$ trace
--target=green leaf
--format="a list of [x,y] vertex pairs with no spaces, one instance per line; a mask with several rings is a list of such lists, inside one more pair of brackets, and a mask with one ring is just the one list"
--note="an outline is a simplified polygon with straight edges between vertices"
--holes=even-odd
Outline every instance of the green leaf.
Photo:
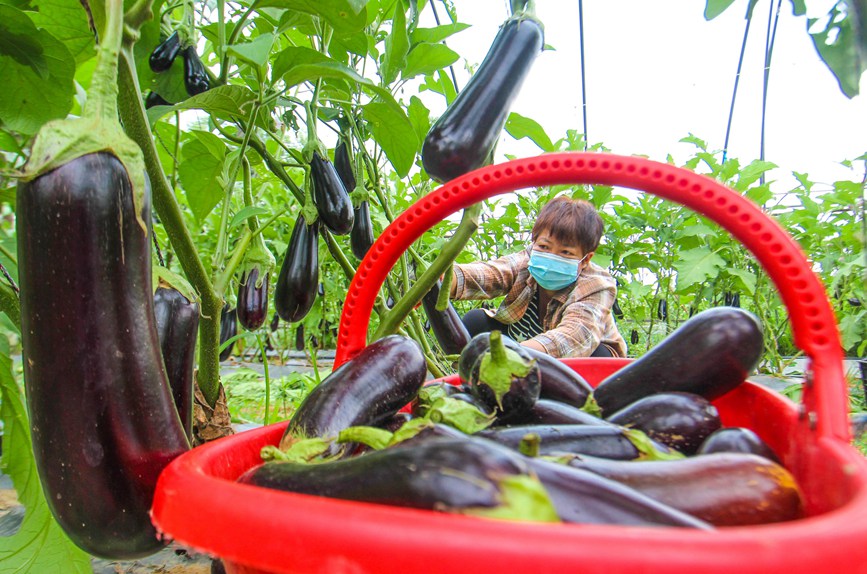
[[274,34],[266,33],[259,36],[250,42],[228,46],[228,52],[244,62],[258,68],[264,68],[268,62],[274,41]]
[[752,296],[755,293],[757,278],[755,274],[745,270],[729,267],[725,269],[726,274],[734,278],[737,284],[745,291]]
[[682,291],[691,286],[705,281],[710,278],[715,277],[726,265],[726,261],[715,252],[705,248],[698,248],[690,250],[681,251],[680,260],[674,265],[677,272],[677,290]]
[[204,92],[175,105],[172,109],[200,109],[212,115],[223,118],[248,117],[250,113],[250,107],[256,99],[256,94],[248,88],[234,85],[225,85]]
[[557,150],[545,131],[535,120],[520,115],[514,112],[510,113],[505,126],[505,130],[515,139],[529,138],[532,141],[541,149],[546,152]]
[[306,64],[317,64],[323,62],[337,62],[329,58],[324,54],[311,48],[300,46],[291,46],[279,52],[274,60],[272,67],[272,77],[278,78],[284,75],[294,67]]
[[325,2],[321,0],[263,0],[256,5],[258,9],[269,7],[290,10],[294,10],[320,17],[329,23],[337,34],[342,35],[354,33],[362,30],[367,23],[367,13],[366,9],[359,0],[329,0]]
[[405,11],[402,2],[396,2],[392,23],[391,32],[385,37],[385,51],[380,71],[384,85],[390,85],[397,77],[399,73],[405,66],[407,62],[407,55],[409,48],[409,41],[406,29],[406,22]]
[[[198,221],[202,221],[223,199],[223,190],[220,181],[226,157],[225,146],[217,136],[206,132],[195,132],[197,138],[189,141],[184,145],[181,151],[182,160],[179,165],[178,172],[190,208]],[[222,154],[218,150],[218,143],[222,148]]]
[[470,403],[449,397],[443,396],[429,405],[424,417],[434,423],[446,424],[467,434],[474,434],[490,426],[497,417],[494,413],[486,414]]
[[246,206],[234,216],[229,225],[230,229],[239,225],[251,217],[255,217],[265,215],[270,215],[271,211],[265,208],[256,206]]
[[29,425],[22,394],[14,378],[8,345],[5,338],[0,338],[0,418],[3,422],[3,434],[2,471],[11,477],[21,503],[26,510],[20,529],[12,536],[0,536],[0,572],[68,572],[74,574],[83,574],[92,572],[89,555],[76,547],[63,532],[49,511],[37,473],[31,443]]
[[705,19],[709,21],[715,18],[724,12],[735,0],[707,0],[704,15]]
[[35,3],[39,10],[29,15],[37,27],[49,33],[66,46],[78,64],[90,59],[95,55],[94,44],[94,36],[89,27],[86,14],[79,0],[36,0]]
[[407,109],[408,113],[408,118],[414,129],[419,141],[423,141],[431,127],[430,118],[430,112],[417,96],[410,97],[410,103]]
[[[867,57],[862,57],[858,44],[858,39],[852,24],[855,17],[851,12],[847,14],[841,3],[836,3],[826,17],[822,19],[808,19],[808,29],[817,51],[822,59],[835,75],[841,90],[847,97],[852,98],[859,93],[860,78],[867,67]],[[819,21],[825,23],[820,30],[813,31]]]
[[459,58],[458,54],[442,44],[431,44],[423,43],[415,46],[409,53],[406,60],[406,65],[401,77],[405,80],[420,75],[424,75],[431,74],[456,62]]
[[410,36],[411,44],[414,45],[424,43],[438,43],[444,40],[450,36],[466,29],[471,26],[463,23],[452,23],[431,28],[416,28]]
[[839,323],[840,334],[842,339],[842,346],[846,351],[853,348],[865,339],[865,332],[864,325],[867,324],[867,311],[862,311],[856,314],[844,316]]
[[25,13],[10,6],[0,4],[0,76],[5,84],[0,92],[0,122],[8,129],[26,134],[33,134],[45,123],[50,120],[65,117],[72,107],[74,90],[73,81],[75,70],[75,60],[67,47],[45,30],[39,30]]
[[419,139],[411,123],[401,108],[382,102],[375,101],[363,106],[364,116],[376,141],[383,150],[395,169],[399,177],[405,177],[412,166],[419,146]]
[[764,174],[769,171],[778,167],[777,165],[772,162],[755,160],[740,170],[738,178],[738,188],[744,190],[751,184],[759,179]]

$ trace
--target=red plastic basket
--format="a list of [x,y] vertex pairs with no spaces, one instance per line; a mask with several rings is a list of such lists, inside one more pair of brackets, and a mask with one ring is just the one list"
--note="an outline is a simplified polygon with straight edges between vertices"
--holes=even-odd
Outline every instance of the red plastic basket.
[[[749,249],[773,279],[790,314],[796,343],[809,359],[802,404],[798,405],[762,387],[748,382],[715,402],[725,424],[751,427],[778,452],[805,492],[808,518],[772,525],[724,528],[712,531],[589,525],[548,525],[489,520],[286,493],[235,483],[236,477],[259,462],[260,447],[280,441],[286,422],[209,443],[176,459],[159,477],[152,518],[159,529],[183,545],[221,557],[230,573],[263,573],[508,572],[512,574],[549,572],[614,573],[768,573],[867,572],[867,460],[849,445],[848,406],[839,337],[834,316],[822,286],[797,244],[753,203],[715,181],[680,168],[640,158],[593,153],[561,153],[513,161],[478,170],[440,187],[407,209],[380,236],[358,268],[347,295],[339,329],[336,365],[349,359],[365,347],[370,315],[378,290],[398,258],[420,235],[449,215],[486,198],[527,187],[560,184],[606,184],[642,190],[682,204],[716,221]],[[566,363],[594,384],[626,363],[626,359],[567,359]]]

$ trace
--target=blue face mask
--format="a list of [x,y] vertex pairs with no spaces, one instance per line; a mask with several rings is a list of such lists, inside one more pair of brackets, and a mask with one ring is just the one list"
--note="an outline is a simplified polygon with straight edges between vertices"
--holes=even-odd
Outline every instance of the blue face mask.
[[580,274],[580,265],[586,257],[579,260],[569,259],[557,255],[531,250],[528,269],[531,275],[542,288],[552,291],[560,290],[574,283]]

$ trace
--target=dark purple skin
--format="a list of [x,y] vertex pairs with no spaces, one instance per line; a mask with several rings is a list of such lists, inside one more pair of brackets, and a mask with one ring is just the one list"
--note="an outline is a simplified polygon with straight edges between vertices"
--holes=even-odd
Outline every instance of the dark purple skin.
[[527,458],[529,465],[544,486],[554,505],[561,520],[568,523],[611,524],[634,526],[660,526],[694,528],[708,530],[712,528],[709,524],[681,511],[653,499],[627,486],[588,471],[536,458]]
[[494,413],[492,408],[477,397],[469,393],[464,392],[460,392],[450,395],[450,398],[463,401],[475,407],[484,414],[489,415]]
[[350,233],[350,244],[351,250],[354,256],[359,259],[363,259],[367,252],[373,244],[375,239],[368,201],[361,201],[354,211],[354,222],[353,227]]
[[502,334],[501,339],[503,347],[516,353],[526,363],[533,363],[527,375],[512,375],[509,389],[501,398],[501,404],[498,404],[495,392],[485,379],[481,369],[482,360],[487,356],[495,357],[491,346],[481,355],[472,369],[469,382],[470,392],[488,406],[500,416],[519,416],[523,413],[528,412],[539,397],[541,385],[539,367],[524,347]]
[[155,48],[149,57],[149,66],[153,72],[157,73],[164,72],[170,69],[181,48],[179,35],[177,31],[173,31],[168,37]]
[[406,423],[414,418],[412,414],[404,412],[398,412],[380,422],[377,426],[380,428],[393,432],[398,430]]
[[[457,369],[458,377],[465,383],[469,382],[472,374],[472,370],[483,353],[489,348],[490,344],[489,337],[491,333],[480,333],[472,338],[464,347],[460,352]],[[506,345],[510,344],[511,339],[505,339]]]
[[694,454],[706,438],[721,427],[721,423],[718,411],[706,398],[690,393],[662,393],[641,399],[610,415],[607,420],[620,426],[639,429],[655,440],[688,455]]
[[[229,309],[225,306],[221,312],[220,347],[229,340],[237,335],[237,312],[235,308]],[[224,348],[220,353],[219,357],[220,361],[225,361],[231,356],[234,346],[234,342]]]
[[444,310],[440,311],[436,309],[436,304],[441,288],[441,281],[437,282],[423,298],[421,302],[433,330],[433,334],[444,353],[448,355],[458,355],[469,342],[471,338],[459,315],[450,301]]
[[541,398],[554,400],[571,405],[577,408],[583,407],[593,392],[592,386],[579,374],[559,360],[547,354],[531,348],[525,347],[531,357],[537,360],[540,371],[541,386],[540,393]]
[[778,464],[783,464],[774,451],[752,430],[742,427],[729,427],[720,429],[711,434],[701,445],[696,454],[701,455],[715,453],[746,453],[761,456]]
[[345,139],[341,139],[336,146],[334,154],[334,167],[346,191],[350,193],[356,188],[356,179],[352,168],[351,159],[349,155],[349,150]]
[[332,498],[431,510],[457,511],[468,508],[492,508],[500,505],[499,481],[506,476],[528,475],[527,463],[514,453],[501,447],[464,438],[436,438],[414,444],[412,448],[391,448],[337,461],[314,464],[283,462],[269,462],[249,470],[239,478],[239,482],[291,492]]
[[200,316],[198,304],[190,301],[175,288],[157,287],[154,297],[154,311],[156,324],[162,355],[175,404],[183,427],[188,439],[192,440],[193,394],[196,341]]
[[331,232],[337,235],[346,235],[351,231],[354,221],[354,211],[349,194],[331,161],[321,156],[318,152],[314,152],[310,165],[313,196],[321,221]]
[[319,225],[318,221],[308,226],[303,215],[299,215],[292,233],[276,283],[274,293],[274,306],[280,318],[290,323],[299,321],[305,317],[311,308],[316,298],[319,281],[318,247],[319,241]]
[[717,307],[696,314],[640,358],[628,364],[602,381],[594,392],[594,396],[605,417],[644,397],[659,393],[686,392],[697,394],[709,400],[714,400],[740,385],[757,364],[763,349],[762,327],[754,315],[737,308],[729,307]]
[[[414,340],[398,335],[393,335],[375,341],[362,350],[358,355],[335,370],[312,391],[294,413],[281,441],[281,446],[288,446],[295,438],[336,437],[339,432],[351,426],[375,426],[381,421],[395,414],[416,396],[424,381],[427,373],[427,365],[421,347]],[[352,450],[348,445],[332,445],[329,454],[344,454]]]
[[260,286],[256,286],[259,276],[259,268],[253,267],[249,274],[241,277],[237,298],[237,318],[242,327],[250,331],[258,329],[264,324],[267,317],[268,309],[269,279],[266,274]]
[[195,46],[191,45],[186,48],[182,51],[182,56],[184,60],[184,82],[186,91],[189,96],[193,96],[207,91],[210,87],[210,81],[205,67],[195,49]]
[[517,450],[525,437],[529,434],[536,434],[540,437],[539,455],[577,454],[622,460],[636,460],[641,453],[623,433],[623,429],[612,426],[595,426],[583,425],[526,425],[494,428],[481,431],[475,435]]
[[24,375],[35,459],[48,506],[62,528],[76,545],[94,555],[114,559],[131,559],[151,554],[164,545],[151,523],[149,513],[158,476],[168,463],[190,448],[173,401],[160,350],[153,308],[150,227],[151,211],[149,187],[137,214],[130,180],[122,163],[112,154],[101,152],[81,156],[28,182],[19,183],[16,210]]
[[535,403],[531,410],[522,416],[511,419],[498,419],[495,424],[499,426],[504,425],[556,425],[577,424],[603,426],[614,426],[609,422],[568,404],[553,400],[539,398]]
[[421,156],[425,171],[433,178],[441,182],[446,182],[486,165],[505,125],[511,106],[536,57],[540,54],[544,44],[543,28],[537,21],[525,18],[511,18],[502,25],[486,56],[468,83],[431,129],[423,142]]

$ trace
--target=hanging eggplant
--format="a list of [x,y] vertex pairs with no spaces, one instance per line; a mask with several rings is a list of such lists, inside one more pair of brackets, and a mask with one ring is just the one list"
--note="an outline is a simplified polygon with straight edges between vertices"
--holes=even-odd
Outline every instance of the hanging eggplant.
[[535,59],[544,47],[544,33],[541,23],[525,13],[520,13],[506,21],[500,29],[481,65],[446,111],[435,123],[424,140],[421,156],[424,169],[435,180],[446,182],[486,165],[503,130],[512,104]]
[[181,48],[181,44],[179,34],[176,29],[162,42],[155,48],[149,57],[149,65],[151,70],[156,73],[164,72],[170,69],[175,59],[180,52]]
[[436,305],[442,285],[441,281],[438,281],[422,299],[423,307],[433,330],[433,334],[444,353],[448,355],[459,355],[472,338],[450,300],[445,310],[440,311],[436,309]]
[[241,275],[237,298],[237,312],[238,320],[242,327],[250,331],[256,330],[262,326],[267,318],[270,275],[275,265],[274,257],[265,245],[261,233],[255,236],[244,256],[244,260],[240,267]]
[[311,308],[316,298],[319,279],[318,248],[319,236],[319,225],[318,220],[308,225],[303,214],[300,214],[295,224],[276,284],[274,298],[275,308],[281,319],[290,323],[299,321],[305,317]]
[[182,54],[184,61],[184,83],[188,96],[194,96],[210,89],[210,80],[204,65],[192,44],[183,50]]
[[350,232],[353,226],[354,214],[350,197],[333,164],[327,158],[320,155],[318,151],[314,151],[310,166],[314,202],[321,221],[331,232],[337,235],[344,235]]
[[[237,335],[237,312],[235,308],[229,309],[227,306],[222,309],[221,315],[220,346],[221,346]],[[231,356],[234,342],[224,348],[220,353],[219,357],[220,361],[225,361]]]

